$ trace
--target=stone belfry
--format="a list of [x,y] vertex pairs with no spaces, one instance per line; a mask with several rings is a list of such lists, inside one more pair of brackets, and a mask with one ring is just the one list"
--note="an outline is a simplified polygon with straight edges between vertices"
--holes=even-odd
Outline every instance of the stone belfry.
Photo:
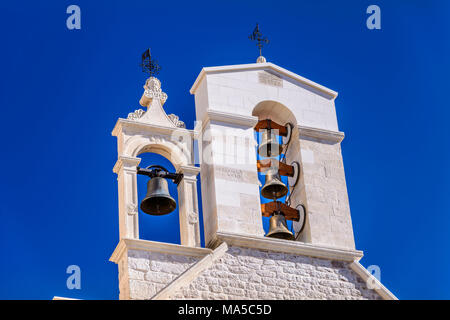
[[[340,144],[345,136],[338,128],[335,106],[336,92],[271,63],[260,55],[256,63],[202,68],[190,91],[195,97],[196,127],[189,131],[176,115],[167,115],[163,107],[167,98],[158,79],[151,76],[146,82],[140,103],[146,110],[141,109],[129,114],[127,119],[119,118],[113,131],[118,143],[118,159],[113,171],[117,174],[119,194],[119,242],[110,259],[118,265],[120,299],[397,299],[358,262],[364,254],[355,247]],[[136,178],[140,161],[139,155],[146,152],[154,152],[166,157],[182,177],[178,185],[178,200],[181,244],[174,244],[139,239],[138,224],[140,214]],[[266,173],[263,166],[268,163],[285,175],[289,186],[288,203],[261,203],[261,184],[257,175]],[[290,240],[268,237],[263,228],[263,215],[269,216],[280,210],[285,213],[285,218],[292,221],[294,237]],[[277,134],[277,140],[284,152],[282,161],[268,161],[258,156],[258,146],[262,143],[255,132],[270,132],[265,124]],[[201,247],[197,182],[200,177],[205,247]]]

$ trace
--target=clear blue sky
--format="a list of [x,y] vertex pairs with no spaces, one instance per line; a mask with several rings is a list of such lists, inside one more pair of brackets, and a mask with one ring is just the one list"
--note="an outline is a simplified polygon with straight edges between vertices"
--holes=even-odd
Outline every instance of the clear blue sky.
[[[339,92],[336,105],[340,130],[347,134],[342,146],[352,216],[357,248],[366,252],[361,264],[381,266],[381,281],[401,299],[450,299],[450,240],[449,161],[450,131],[449,126],[450,22],[448,1],[403,0],[389,1],[262,1],[97,1],[76,0],[72,1],[0,1],[1,64],[0,93],[2,147],[0,197],[1,276],[0,299],[50,299],[55,295],[92,299],[118,299],[117,266],[108,260],[118,241],[117,181],[112,169],[117,157],[116,140],[111,133],[117,119],[137,109],[145,77],[139,67],[141,53],[149,46],[163,68],[159,77],[169,98],[165,106],[167,112],[177,114],[192,129],[194,121],[194,99],[188,91],[202,67],[255,62],[257,47],[247,39],[257,21],[271,42],[263,52],[269,61]],[[177,214],[157,220],[141,215],[141,231],[144,239],[179,242]],[[66,28],[66,7],[71,4],[80,5],[82,14],[81,31],[71,31]],[[66,267],[73,264],[79,265],[82,272],[82,290],[66,290]],[[382,29],[374,31],[366,29],[366,9],[371,3],[381,7]],[[147,165],[157,158],[151,156],[144,159]]]

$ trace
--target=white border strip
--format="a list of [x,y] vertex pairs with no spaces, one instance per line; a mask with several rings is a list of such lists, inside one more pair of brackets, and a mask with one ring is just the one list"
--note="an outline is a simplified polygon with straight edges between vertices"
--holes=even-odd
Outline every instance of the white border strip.
[[296,241],[278,239],[272,238],[252,236],[245,236],[237,234],[217,232],[216,237],[216,243],[221,241],[226,242],[231,245],[246,247],[262,250],[267,250],[314,257],[328,259],[351,262],[360,260],[363,256],[363,252],[358,250],[334,248],[309,244]]
[[117,264],[120,259],[126,250],[140,250],[152,252],[156,252],[168,254],[174,254],[188,256],[199,257],[203,257],[211,253],[213,250],[206,248],[192,247],[168,243],[144,240],[139,239],[123,238],[119,242],[109,260]]
[[377,279],[365,268],[359,263],[359,262],[355,261],[350,264],[350,268],[356,273],[367,283],[370,281],[372,283],[373,289],[371,289],[375,291],[385,300],[398,300],[398,298],[393,294]]
[[193,265],[177,277],[163,289],[152,297],[151,300],[165,300],[170,299],[172,295],[176,293],[176,291],[185,286],[188,285],[197,278],[199,274],[211,266],[216,260],[220,258],[225,254],[228,249],[228,245],[224,242],[213,251],[202,259]]

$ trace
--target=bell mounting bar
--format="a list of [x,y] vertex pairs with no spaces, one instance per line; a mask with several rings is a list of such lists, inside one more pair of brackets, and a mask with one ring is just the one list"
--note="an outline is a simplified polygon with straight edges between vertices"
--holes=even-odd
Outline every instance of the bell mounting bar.
[[261,205],[262,216],[268,217],[272,217],[273,212],[277,211],[281,211],[285,216],[286,220],[299,221],[300,217],[299,210],[296,209],[288,206],[285,204],[279,201],[272,201]]
[[254,130],[258,131],[258,132],[262,130],[269,130],[273,129],[278,130],[278,134],[282,136],[288,136],[288,130],[287,126],[284,126],[277,123],[270,119],[259,120],[258,122],[254,128]]
[[170,173],[168,170],[161,166],[157,165],[153,165],[146,168],[143,168],[137,167],[137,174],[144,175],[145,175],[151,178],[158,177],[159,177],[172,180],[177,186],[180,183],[183,178],[183,174],[181,173]]
[[264,172],[268,170],[272,167],[277,167],[278,169],[278,173],[283,176],[287,176],[292,177],[294,176],[294,166],[286,164],[275,159],[268,158],[266,159],[257,160],[257,166],[258,172]]

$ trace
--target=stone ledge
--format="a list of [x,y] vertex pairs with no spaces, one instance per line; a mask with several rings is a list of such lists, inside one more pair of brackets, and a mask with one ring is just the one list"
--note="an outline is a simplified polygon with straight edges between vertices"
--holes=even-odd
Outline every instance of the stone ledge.
[[112,132],[112,136],[119,136],[122,131],[122,128],[127,128],[136,131],[142,130],[154,133],[164,134],[170,136],[174,132],[183,132],[193,137],[195,136],[194,130],[190,130],[185,128],[163,126],[152,124],[121,118],[120,117],[117,121],[115,126]]
[[309,127],[299,125],[298,127],[300,136],[301,137],[313,138],[318,139],[330,141],[338,143],[342,141],[346,135],[342,132],[338,131],[332,131],[328,130]]
[[[218,111],[208,110],[205,118],[202,123],[202,130],[209,121],[215,121],[234,124],[237,125],[249,127],[253,127],[258,123],[258,118],[253,116],[239,115],[234,114],[225,112]],[[301,138],[302,137],[312,138],[329,141],[337,143],[341,142],[345,136],[344,132],[339,131],[335,131],[298,125],[299,134]]]
[[197,167],[193,165],[181,165],[180,168],[179,172],[182,173],[189,174],[197,176],[200,173],[201,169],[200,167]]
[[363,252],[358,250],[334,248],[309,244],[295,241],[253,236],[246,236],[230,233],[217,232],[214,240],[211,244],[212,248],[221,242],[225,242],[229,245],[252,248],[262,250],[267,250],[286,253],[309,256],[313,257],[350,262],[359,261],[363,256]]
[[138,239],[122,238],[116,247],[110,258],[110,262],[118,263],[125,251],[130,250],[137,250],[153,252],[157,252],[167,254],[172,254],[188,256],[197,257],[203,257],[213,252],[212,250],[207,248],[192,247],[175,244],[152,241]]
[[205,125],[209,121],[215,121],[233,124],[250,128],[255,126],[258,122],[258,117],[252,116],[240,115],[231,113],[212,110],[207,110],[207,114],[206,119],[204,119]]
[[130,157],[124,156],[119,155],[118,159],[115,164],[113,168],[113,172],[117,174],[121,171],[120,170],[124,164],[128,164],[134,166],[138,166],[141,160],[141,158],[134,157]]

